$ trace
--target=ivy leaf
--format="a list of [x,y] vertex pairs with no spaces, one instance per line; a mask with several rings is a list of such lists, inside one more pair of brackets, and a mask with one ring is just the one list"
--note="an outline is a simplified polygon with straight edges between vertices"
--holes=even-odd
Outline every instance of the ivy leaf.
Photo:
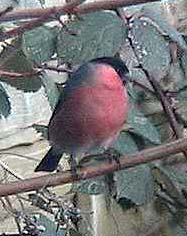
[[[182,235],[186,235],[186,230],[185,230],[187,222],[187,218],[186,203],[186,191],[187,182],[187,177],[186,173],[184,173],[172,167],[168,166],[160,166],[152,165],[152,173],[155,179],[159,186],[162,186],[163,192],[166,196],[167,196],[173,201],[175,209],[175,213],[169,223],[171,228],[171,231],[173,236]],[[165,201],[164,203],[166,204],[168,208],[174,207],[169,204],[169,202]]]
[[172,219],[169,223],[170,229],[171,234],[169,235],[174,236],[186,236],[186,232],[187,218],[187,211],[184,209],[178,211],[174,214],[173,215]]
[[150,169],[148,165],[143,165],[125,170],[118,171],[115,175],[117,184],[117,200],[119,201],[124,198],[128,200],[131,200],[134,204],[139,205],[149,202],[153,198],[154,194],[154,180]]
[[[177,184],[186,188],[187,186],[187,174],[184,172],[179,171],[171,167],[167,166],[153,166],[152,169],[153,172],[156,173],[156,177],[160,177],[161,181],[165,183],[167,190],[175,192],[174,191],[174,185],[178,186],[177,185]],[[174,195],[175,199],[177,197],[177,193],[175,193]]]
[[131,104],[132,105],[130,111],[129,109],[128,121],[127,121],[130,126],[133,128],[129,131],[140,136],[148,140],[152,143],[156,144],[160,144],[161,143],[160,136],[158,132],[156,127],[150,122],[148,118],[144,116],[144,115],[135,105]]
[[41,77],[40,77],[42,81],[45,88],[45,90],[47,97],[49,101],[50,107],[51,105],[51,107],[53,111],[56,105],[59,97],[59,91],[57,87],[57,86],[54,81],[48,74],[44,73],[43,73]]
[[155,74],[158,80],[159,80],[165,76],[169,69],[170,63],[170,54],[169,43],[165,40],[164,36],[160,34],[158,30],[149,22],[142,19],[136,18],[132,20],[130,24],[129,37],[131,37],[134,50],[139,62],[142,64],[143,68],[150,72],[154,75]]
[[126,154],[133,153],[133,152],[138,151],[138,147],[137,147],[136,143],[133,138],[129,132],[121,132],[120,136],[118,138],[114,144],[113,143],[113,148],[118,151],[118,152],[122,154]]
[[177,43],[181,49],[185,51],[187,50],[187,46],[184,39],[183,39],[182,35],[163,18],[162,14],[158,10],[156,11],[152,9],[151,8],[151,7],[145,5],[141,10],[141,14],[143,14],[143,16],[151,19],[156,25],[157,23],[157,27],[161,29],[165,35],[169,36],[169,37],[172,41]]
[[66,231],[64,229],[60,228],[57,231],[57,224],[53,221],[44,215],[42,214],[41,213],[38,221],[39,225],[40,223],[45,229],[45,231],[40,233],[39,235],[42,236],[50,236],[54,235],[59,236],[64,236],[66,235]]
[[[120,204],[127,205],[129,205],[129,200],[133,203],[138,205],[143,204],[150,201],[152,198],[154,194],[154,183],[152,175],[149,166],[145,165],[141,165],[136,167],[119,171],[114,173],[114,178],[116,181],[116,185],[117,195],[116,197]],[[138,151],[138,148],[135,141],[130,133],[126,132],[122,132],[120,136],[116,142],[114,146],[120,153],[125,155],[128,154],[133,153]]]
[[26,56],[31,60],[39,64],[49,60],[54,53],[55,52],[56,44],[56,40],[57,32],[56,28],[51,28],[46,26],[42,26],[35,29],[34,30],[25,32],[22,37],[22,44],[23,50]]
[[[3,49],[3,50],[0,55],[1,67],[5,70],[13,72],[24,73],[29,73],[33,72],[33,64],[25,55],[22,49],[20,40],[16,40],[10,45]],[[39,76],[37,75],[33,75],[31,76],[24,76],[20,78],[18,78],[10,79],[9,77],[1,76],[0,80],[4,81],[14,87],[25,92],[33,92],[38,91],[41,87],[41,80]]]
[[73,64],[77,64],[82,63],[89,60],[97,57],[108,56],[113,56],[119,49],[126,36],[126,29],[123,23],[118,16],[111,13],[105,12],[99,12],[83,16],[82,20],[76,21],[69,24],[67,29],[77,35],[72,35],[66,31],[63,30],[59,35],[57,45],[57,55],[65,61]]
[[73,191],[77,191],[84,194],[96,195],[99,194],[104,193],[106,192],[108,188],[106,183],[104,175],[93,179],[83,180],[73,185]]

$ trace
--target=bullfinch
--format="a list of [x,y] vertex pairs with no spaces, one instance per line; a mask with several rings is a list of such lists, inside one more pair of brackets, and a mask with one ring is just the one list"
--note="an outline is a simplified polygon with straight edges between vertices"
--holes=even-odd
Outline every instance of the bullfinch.
[[63,153],[67,153],[74,159],[78,156],[88,154],[92,150],[99,148],[107,149],[115,140],[121,131],[123,125],[127,118],[128,108],[128,98],[127,91],[123,84],[125,84],[127,78],[128,70],[124,62],[120,58],[106,57],[94,59],[82,65],[74,72],[73,72],[68,80],[50,120],[48,130],[48,136],[51,147],[48,152],[36,168],[35,171],[54,171],[57,167]]

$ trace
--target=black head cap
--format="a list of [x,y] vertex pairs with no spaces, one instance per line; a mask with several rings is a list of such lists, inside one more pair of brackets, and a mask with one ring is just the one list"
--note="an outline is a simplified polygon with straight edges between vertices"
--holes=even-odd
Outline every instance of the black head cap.
[[92,63],[96,63],[107,64],[113,67],[116,71],[120,77],[123,81],[124,83],[127,81],[125,81],[127,77],[124,75],[126,75],[130,72],[129,71],[127,67],[123,61],[119,58],[113,57],[100,57],[102,58],[97,58],[90,61]]

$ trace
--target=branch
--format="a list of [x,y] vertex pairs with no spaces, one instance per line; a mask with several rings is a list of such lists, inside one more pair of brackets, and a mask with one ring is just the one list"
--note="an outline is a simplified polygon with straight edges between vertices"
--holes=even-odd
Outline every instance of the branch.
[[35,8],[27,9],[15,10],[4,15],[0,17],[0,22],[11,21],[29,19],[34,18],[38,18],[43,17],[47,15],[48,16],[59,14],[72,13],[73,8],[74,8],[84,2],[84,0],[71,0],[71,1],[61,6],[50,7],[46,8]]
[[[84,167],[79,170],[77,176],[76,181],[83,180],[95,177],[117,171],[120,169],[124,169],[147,163],[153,161],[165,158],[170,155],[178,153],[187,150],[187,138],[183,138],[166,144],[161,145],[157,147],[147,149],[128,156],[123,156],[120,161],[120,168],[118,163],[110,163],[106,162],[98,166],[94,166]],[[27,179],[26,180],[13,182],[0,185],[0,197],[31,191],[35,190],[39,190],[45,186],[46,187],[55,186],[70,183],[76,180],[72,177],[71,171],[65,171],[62,173],[57,173],[38,177]]]
[[87,3],[84,4],[75,8],[76,9],[71,8],[65,9],[65,7],[64,6],[60,6],[47,8],[39,8],[22,10],[18,10],[8,13],[0,18],[0,22],[10,21],[21,20],[25,19],[38,18],[47,15],[54,15],[59,14],[64,15],[62,14],[70,13],[70,10],[74,9],[73,10],[75,14],[82,14],[103,10],[113,10],[119,7],[123,7],[133,5],[151,2],[159,1],[161,0],[103,0],[103,1]]
[[84,4],[76,8],[75,9],[75,13],[78,14],[84,14],[98,11],[103,10],[116,10],[117,8],[131,6],[131,5],[135,5],[152,2],[161,1],[159,0],[116,0],[107,0],[105,1],[101,1]]
[[[43,10],[45,14],[42,14],[38,16],[38,19],[35,19],[21,26],[14,29],[10,30],[6,32],[2,32],[0,36],[0,40],[2,41],[12,37],[14,37],[24,33],[25,31],[30,30],[37,27],[41,26],[43,23],[47,22],[50,18],[54,19],[55,16],[59,15],[61,11],[65,12],[66,13],[74,13],[73,9],[80,4],[86,0],[70,0],[72,1],[62,6],[61,7],[59,12],[57,7],[48,8],[44,9]],[[1,17],[0,19],[1,21],[3,17]],[[34,9],[31,10],[34,11]],[[38,9],[35,10],[38,11]],[[8,15],[7,13],[6,15]]]

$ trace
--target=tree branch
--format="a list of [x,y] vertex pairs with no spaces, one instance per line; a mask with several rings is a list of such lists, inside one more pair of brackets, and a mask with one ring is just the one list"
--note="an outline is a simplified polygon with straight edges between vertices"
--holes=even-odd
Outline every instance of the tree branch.
[[[24,33],[24,32],[40,26],[51,18],[53,19],[56,16],[60,14],[57,7],[55,7],[51,8],[41,9],[43,10],[45,14],[42,14],[37,17],[39,18],[30,21],[21,26],[11,30],[4,32],[1,33],[0,38],[1,41],[5,40],[9,38],[17,36]],[[62,11],[66,13],[74,13],[73,9],[80,4],[86,0],[72,0],[72,1],[60,7],[61,11]],[[3,17],[1,17],[0,20],[1,21]],[[38,9],[35,11],[39,11]],[[8,14],[4,15],[7,16]],[[34,11],[34,9],[31,10]]]
[[113,10],[119,7],[123,7],[133,5],[151,2],[159,1],[161,0],[105,0],[101,1],[88,3],[86,3],[75,8],[74,7],[76,6],[65,8],[65,6],[59,6],[47,8],[39,8],[22,10],[18,10],[8,13],[0,18],[0,22],[11,21],[27,19],[35,18],[39,18],[46,15],[53,15],[60,14],[62,15],[68,13],[72,13],[69,11],[73,9],[74,13],[78,14],[82,14],[103,10]]
[[44,8],[35,8],[27,9],[15,10],[5,14],[7,15],[2,15],[0,18],[0,22],[11,21],[20,20],[24,20],[34,18],[39,18],[47,16],[50,17],[48,16],[59,14],[72,13],[72,10],[86,0],[71,0],[71,1],[67,3],[62,5],[63,6]]
[[[124,169],[147,163],[153,161],[165,158],[170,155],[178,153],[187,150],[187,138],[182,138],[175,141],[152,148],[147,149],[127,156],[124,156],[121,158],[120,165],[116,163],[111,163],[105,162],[98,166],[94,166],[84,167],[79,170],[77,176],[76,181],[81,180],[87,179],[95,177],[117,171],[120,169]],[[3,184],[0,185],[0,197],[21,193],[40,189],[44,187],[56,186],[68,183],[75,181],[70,171],[66,171],[62,173],[57,173],[43,176],[32,178],[21,181],[19,181]]]

